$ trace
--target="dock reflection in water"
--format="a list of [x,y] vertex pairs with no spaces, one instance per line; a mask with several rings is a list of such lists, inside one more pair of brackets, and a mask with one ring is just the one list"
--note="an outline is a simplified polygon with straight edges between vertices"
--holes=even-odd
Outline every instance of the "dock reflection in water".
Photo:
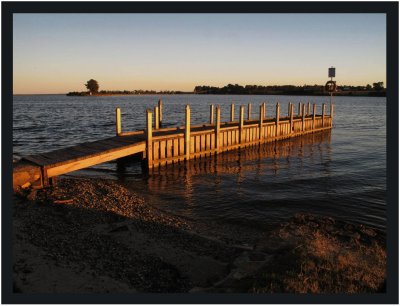
[[[191,218],[198,218],[218,220],[229,222],[247,222],[252,221],[253,226],[268,226],[291,216],[296,212],[313,209],[310,204],[327,192],[326,187],[326,181],[330,174],[331,131],[323,132],[261,145],[190,161],[190,162],[156,169],[142,182],[144,186],[139,186],[137,182],[125,182],[134,189],[147,188],[147,200],[158,208]],[[308,198],[313,201],[306,203]]]
[[[270,143],[266,143],[260,146],[255,146],[211,156],[176,165],[155,169],[148,178],[149,189],[162,190],[168,187],[170,179],[174,181],[178,180],[183,176],[187,178],[198,175],[207,174],[226,174],[237,175],[238,178],[243,177],[247,174],[265,175],[266,174],[275,175],[279,174],[280,167],[288,165],[293,162],[300,163],[301,167],[304,162],[303,157],[311,158],[311,162],[322,162],[323,154],[330,153],[330,147],[331,131],[322,132],[322,133],[303,135],[305,136]],[[270,159],[271,163],[265,162],[265,159]]]

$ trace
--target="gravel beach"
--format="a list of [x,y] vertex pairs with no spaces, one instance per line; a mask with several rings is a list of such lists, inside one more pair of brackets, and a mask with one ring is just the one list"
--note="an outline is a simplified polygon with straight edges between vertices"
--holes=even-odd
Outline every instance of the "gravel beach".
[[188,220],[159,211],[136,194],[115,181],[100,179],[76,178],[62,178],[56,187],[40,190],[22,190],[14,194],[13,213],[13,250],[14,292],[30,293],[159,292],[323,292],[383,292],[385,288],[386,270],[385,234],[360,225],[353,225],[322,217],[299,215],[293,216],[288,222],[269,232],[265,232],[241,225],[232,225]]

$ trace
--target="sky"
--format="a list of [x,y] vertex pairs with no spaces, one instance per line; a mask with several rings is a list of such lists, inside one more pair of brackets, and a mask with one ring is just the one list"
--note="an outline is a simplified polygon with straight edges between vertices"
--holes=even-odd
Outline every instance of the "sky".
[[386,14],[13,14],[13,84],[14,94],[64,93],[72,91],[84,91],[86,81],[92,78],[97,80],[101,90],[128,90],[143,89],[192,91],[196,85],[224,86],[230,83],[244,85],[285,85],[324,84],[328,79],[328,67],[335,66],[337,85],[364,85],[382,81],[386,84]]

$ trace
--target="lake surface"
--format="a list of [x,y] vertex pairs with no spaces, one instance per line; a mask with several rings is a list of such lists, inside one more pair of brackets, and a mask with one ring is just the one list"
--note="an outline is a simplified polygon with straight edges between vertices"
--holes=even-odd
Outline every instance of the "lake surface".
[[[122,163],[112,162],[72,173],[72,175],[98,176],[116,179],[143,196],[153,205],[163,210],[191,218],[234,223],[242,223],[262,228],[272,227],[299,212],[318,214],[356,223],[363,223],[382,230],[386,230],[386,98],[368,97],[335,97],[334,126],[331,132],[316,134],[257,147],[239,152],[231,152],[198,161],[191,162],[189,168],[173,167],[159,170],[149,175],[143,174],[139,163],[130,162]],[[97,140],[115,135],[115,107],[122,107],[122,130],[127,131],[145,128],[145,109],[155,107],[160,96],[69,97],[62,95],[33,95],[29,96],[13,96],[13,152],[15,158],[28,154],[40,153],[84,142]],[[294,103],[296,113],[299,102],[317,103],[317,112],[321,113],[321,104],[326,102],[329,113],[329,97],[261,96],[163,95],[163,126],[183,125],[185,104],[190,103],[192,124],[206,123],[209,119],[209,104],[221,104],[221,121],[229,121],[230,103],[235,102],[235,117],[238,118],[239,106],[252,102],[252,117],[258,118],[259,104],[267,102],[267,116],[274,116],[276,102],[281,102],[281,114],[286,114],[289,101]]]

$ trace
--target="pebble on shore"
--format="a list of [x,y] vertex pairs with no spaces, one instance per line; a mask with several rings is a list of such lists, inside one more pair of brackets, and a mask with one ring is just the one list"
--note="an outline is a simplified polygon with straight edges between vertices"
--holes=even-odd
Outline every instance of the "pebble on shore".
[[14,195],[13,216],[14,292],[239,292],[381,292],[385,289],[386,269],[386,254],[383,234],[361,225],[353,225],[323,217],[300,215],[295,216],[280,227],[269,232],[258,231],[242,225],[227,225],[186,219],[159,211],[140,197],[115,181],[80,178],[63,178],[57,187],[40,190],[23,190]]

